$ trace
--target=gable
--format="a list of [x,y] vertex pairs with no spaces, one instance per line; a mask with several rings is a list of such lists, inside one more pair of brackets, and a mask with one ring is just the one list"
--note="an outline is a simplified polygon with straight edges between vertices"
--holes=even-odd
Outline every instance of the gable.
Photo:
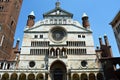
[[43,14],[43,16],[44,18],[50,16],[58,16],[56,17],[62,16],[71,17],[72,19],[73,15],[73,14],[66,11],[60,8],[56,8],[48,12]]

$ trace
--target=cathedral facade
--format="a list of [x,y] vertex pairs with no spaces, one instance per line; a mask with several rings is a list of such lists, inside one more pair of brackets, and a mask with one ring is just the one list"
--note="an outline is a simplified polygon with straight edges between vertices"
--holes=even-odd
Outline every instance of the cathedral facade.
[[[21,53],[17,52],[16,53],[16,57],[14,67],[13,65],[9,65],[11,67],[7,70],[5,70],[1,71],[0,75],[1,80],[9,80],[7,79],[14,80],[105,80],[102,65],[99,61],[94,48],[94,44],[93,40],[92,31],[90,28],[89,19],[88,21],[88,16],[84,13],[82,17],[82,24],[81,24],[77,21],[73,19],[73,14],[64,10],[60,7],[60,2],[56,2],[56,5],[54,9],[43,14],[43,20],[35,22],[35,16],[33,11],[29,14],[26,27],[24,31],[23,42],[22,41]],[[5,69],[7,69],[8,65],[3,65],[5,66],[1,66]],[[18,43],[16,44],[19,44],[19,40]]]
[[24,35],[23,40],[21,52],[20,56],[20,60],[18,68],[24,70],[33,72],[34,73],[31,73],[31,77],[33,74],[36,75],[36,79],[41,78],[39,79],[56,80],[71,80],[69,79],[76,80],[104,80],[102,68],[100,64],[97,61],[96,52],[95,54],[93,38],[88,19],[88,16],[84,13],[82,17],[82,22],[83,20],[82,26],[78,21],[74,20],[73,19],[73,14],[61,9],[59,1],[58,3],[57,1],[55,9],[43,14],[43,17],[44,19],[35,23],[34,22],[35,17],[34,12],[31,12],[29,16],[28,17],[27,25],[24,31]]

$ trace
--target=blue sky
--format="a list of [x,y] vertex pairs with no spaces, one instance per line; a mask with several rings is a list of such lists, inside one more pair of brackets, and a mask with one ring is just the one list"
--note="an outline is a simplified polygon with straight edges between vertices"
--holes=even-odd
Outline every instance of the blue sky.
[[[104,34],[107,34],[109,41],[109,42],[112,47],[113,55],[116,56],[120,56],[120,54],[119,54],[116,42],[111,25],[108,24],[113,20],[113,19],[120,9],[120,0],[59,0],[61,4],[61,8],[71,13],[73,13],[74,17],[73,15],[74,20],[78,20],[81,24],[82,23],[81,19],[82,15],[84,12],[89,16],[89,20],[91,27],[91,28],[93,32],[93,37],[95,46],[99,45],[99,40],[97,39],[101,36],[103,39]],[[42,14],[55,8],[55,2],[58,0],[23,0],[23,2],[22,6],[21,11],[18,22],[15,37],[15,43],[17,39],[20,38],[21,43],[22,41],[24,28],[25,28],[29,13],[32,11],[34,11],[36,17],[35,21],[42,20],[43,18]]]

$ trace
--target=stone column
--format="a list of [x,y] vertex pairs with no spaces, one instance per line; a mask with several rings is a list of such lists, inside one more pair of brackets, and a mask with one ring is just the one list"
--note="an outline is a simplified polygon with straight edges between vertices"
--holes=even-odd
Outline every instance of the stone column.
[[53,77],[50,77],[50,73],[48,73],[48,80],[53,80],[51,78]]
[[63,56],[65,56],[65,52],[63,50]]
[[2,69],[5,69],[5,63],[4,61]]
[[2,67],[0,62],[0,64],[0,70]]
[[59,58],[59,54],[60,50],[57,50],[57,58]]
[[13,69],[15,69],[15,63],[13,63]]
[[6,63],[5,69],[7,69],[8,65],[8,63]]
[[73,80],[73,76],[72,78],[73,74],[70,75],[71,80]]
[[69,74],[67,73],[66,72],[67,76],[67,80],[69,80]]
[[53,50],[52,52],[52,57],[53,55]]

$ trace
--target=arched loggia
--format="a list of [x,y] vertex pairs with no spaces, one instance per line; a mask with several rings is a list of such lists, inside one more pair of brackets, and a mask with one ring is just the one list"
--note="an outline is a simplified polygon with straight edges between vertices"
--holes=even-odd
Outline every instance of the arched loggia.
[[2,76],[2,79],[0,80],[8,80],[9,78],[9,74],[8,73],[4,73]]
[[11,76],[10,80],[17,80],[18,75],[15,73],[14,72]]
[[83,73],[82,75],[81,73],[81,80],[88,80],[87,74]]
[[44,78],[43,74],[39,73],[38,75],[37,73],[36,80],[44,80]]
[[79,80],[79,75],[77,74],[73,74],[73,80]]
[[26,74],[22,73],[19,75],[19,80],[26,80]]
[[28,75],[28,80],[35,80],[35,75],[32,73]]
[[95,74],[94,73],[90,73],[89,76],[89,80],[97,80],[95,78]]

